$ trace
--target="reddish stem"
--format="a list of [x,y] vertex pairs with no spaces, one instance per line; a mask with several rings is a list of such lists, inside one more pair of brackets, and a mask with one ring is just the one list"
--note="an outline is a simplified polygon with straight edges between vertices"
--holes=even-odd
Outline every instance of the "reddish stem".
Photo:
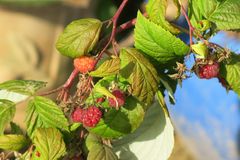
[[183,14],[188,24],[189,28],[189,32],[190,46],[191,47],[193,43],[192,38],[193,32],[195,29],[192,25],[187,14],[185,9],[183,5],[181,3],[181,8],[183,12]]
[[112,42],[113,41],[115,40],[115,37],[117,29],[117,22],[120,15],[122,11],[126,4],[127,4],[128,0],[123,0],[123,2],[122,2],[114,16],[112,18],[112,23],[113,25],[111,35],[107,43],[100,53],[99,54],[96,60],[96,63],[95,66],[101,58],[106,49],[107,49]]
[[77,76],[79,72],[79,70],[75,68],[72,72],[68,79],[63,86],[64,89],[70,89],[72,85],[74,80]]

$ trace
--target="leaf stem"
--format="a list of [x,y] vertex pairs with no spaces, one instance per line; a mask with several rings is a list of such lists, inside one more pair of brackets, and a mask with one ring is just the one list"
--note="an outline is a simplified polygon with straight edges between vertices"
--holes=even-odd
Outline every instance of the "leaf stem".
[[[126,5],[128,1],[129,0],[123,0],[117,11],[114,16],[113,16],[111,20],[112,22],[112,31],[109,39],[107,43],[101,51],[98,56],[96,60],[95,66],[102,57],[102,56],[105,51],[109,46],[111,43],[115,41],[115,37],[117,30],[117,22],[120,15],[123,9]],[[116,52],[115,54],[117,54]]]

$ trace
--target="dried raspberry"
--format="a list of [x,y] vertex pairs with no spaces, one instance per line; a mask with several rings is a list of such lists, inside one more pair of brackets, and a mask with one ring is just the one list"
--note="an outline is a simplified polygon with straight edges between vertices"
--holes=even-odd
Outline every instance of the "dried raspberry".
[[83,120],[82,122],[84,126],[89,127],[95,127],[96,125],[100,120],[102,116],[102,112],[101,111],[98,107],[92,106],[88,108],[84,111],[82,120]]
[[198,73],[200,78],[203,79],[210,79],[218,76],[219,72],[219,64],[216,62],[212,63],[214,64],[207,64],[203,66],[202,65],[199,69],[199,73]]
[[119,90],[114,90],[112,93],[116,98],[117,99],[111,98],[108,99],[109,105],[111,107],[116,107],[123,106],[125,102],[125,98],[124,93]]
[[77,108],[72,112],[71,117],[73,122],[78,122],[82,123],[83,120],[82,120],[84,112],[84,110],[80,108]]
[[96,61],[93,57],[84,56],[74,59],[74,67],[78,69],[80,73],[83,73],[84,74],[90,71],[94,70],[94,68]]
[[97,98],[96,102],[99,103],[101,103],[105,100],[104,97],[99,97],[101,98]]

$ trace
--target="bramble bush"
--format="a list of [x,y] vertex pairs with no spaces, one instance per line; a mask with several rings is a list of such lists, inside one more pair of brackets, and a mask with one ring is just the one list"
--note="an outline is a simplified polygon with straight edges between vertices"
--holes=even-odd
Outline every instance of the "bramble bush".
[[[240,31],[240,0],[189,0],[188,9],[185,9],[180,0],[173,0],[177,9],[175,19],[177,21],[181,12],[188,24],[188,28],[186,29],[166,20],[165,16],[167,5],[167,0],[149,0],[146,6],[146,12],[142,13],[138,10],[137,17],[123,24],[118,25],[118,19],[124,8],[128,4],[128,0],[123,0],[113,17],[109,20],[102,22],[98,19],[88,18],[76,20],[67,25],[63,32],[59,37],[56,43],[57,50],[63,55],[73,59],[74,69],[65,83],[57,88],[43,93],[38,90],[46,86],[46,82],[31,80],[11,80],[0,84],[0,149],[14,153],[15,158],[21,160],[31,160],[82,159],[92,160],[143,159],[168,159],[171,153],[174,144],[173,129],[164,97],[168,96],[171,103],[175,103],[174,96],[177,86],[181,84],[183,80],[190,78],[192,74],[196,74],[200,79],[218,78],[220,83],[228,90],[232,90],[240,96],[240,56],[232,51],[208,40],[222,30]],[[26,113],[26,133],[16,123],[12,122],[16,108],[16,104],[22,101],[28,101]],[[134,46],[121,48],[118,44],[115,37],[123,31],[134,27]],[[183,33],[188,34],[190,42],[187,44],[177,37]],[[188,68],[185,64],[191,57],[195,59],[192,67]],[[57,99],[50,99],[46,96],[54,93],[58,93]],[[10,124],[10,132],[5,135],[5,129]],[[6,154],[4,159],[11,158],[11,154]],[[111,33],[103,32],[111,27]],[[77,85],[73,82],[77,79]]]

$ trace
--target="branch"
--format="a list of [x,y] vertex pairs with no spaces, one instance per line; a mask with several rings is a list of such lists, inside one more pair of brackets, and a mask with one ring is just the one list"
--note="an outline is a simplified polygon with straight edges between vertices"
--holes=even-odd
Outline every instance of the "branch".
[[117,29],[117,22],[120,15],[123,9],[126,5],[128,1],[129,0],[123,0],[123,1],[115,14],[112,18],[112,23],[113,25],[111,35],[107,43],[103,49],[101,51],[98,56],[96,60],[95,67],[96,65],[101,58],[106,49],[108,48],[111,43],[115,41],[115,37]]

